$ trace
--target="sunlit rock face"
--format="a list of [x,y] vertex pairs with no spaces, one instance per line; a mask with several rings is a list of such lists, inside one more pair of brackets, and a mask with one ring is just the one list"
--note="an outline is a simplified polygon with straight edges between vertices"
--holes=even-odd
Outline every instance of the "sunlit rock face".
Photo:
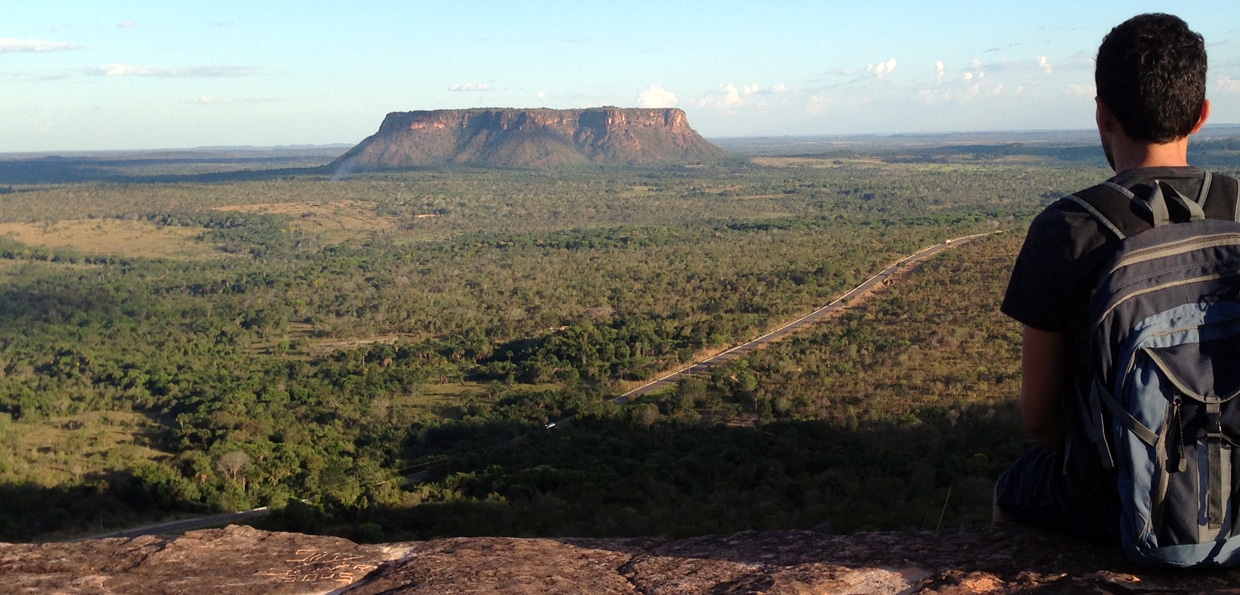
[[756,531],[673,540],[659,537],[605,539],[476,537],[382,544],[359,544],[337,537],[268,532],[240,526],[191,532],[183,535],[99,539],[65,543],[0,544],[0,593],[183,593],[293,595],[312,593],[384,594],[507,593],[571,594],[698,593],[864,593],[868,594],[1113,593],[1233,593],[1240,590],[1240,570],[1185,573],[1142,569],[1125,560],[1117,547],[1098,546],[1010,525],[967,530],[909,533],[892,532],[833,535],[818,531]]
[[476,109],[399,112],[389,113],[377,132],[338,159],[332,167],[345,172],[428,166],[461,165],[480,167],[532,168],[587,164],[641,165],[690,164],[719,159],[727,153],[705,140],[689,126],[685,113],[679,109],[628,109],[604,107],[572,110],[532,109]]

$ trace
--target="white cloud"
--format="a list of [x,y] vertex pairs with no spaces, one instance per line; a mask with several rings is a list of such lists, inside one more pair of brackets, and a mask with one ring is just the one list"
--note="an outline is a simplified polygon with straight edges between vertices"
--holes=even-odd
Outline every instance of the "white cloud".
[[749,84],[742,87],[742,92],[746,95],[751,95],[757,93],[760,89],[759,85],[753,84]]
[[890,58],[886,61],[875,65],[871,64],[866,66],[866,72],[872,73],[879,77],[881,77],[895,70],[898,61],[894,58]]
[[455,92],[472,92],[487,91],[489,87],[484,83],[468,83],[458,84],[460,83],[449,86],[447,90]]
[[942,83],[943,79],[945,75],[945,64],[940,60],[935,63],[936,71],[936,79],[938,83]]
[[971,72],[964,72],[962,75],[962,80],[966,81],[970,81],[974,78],[974,74]]
[[131,20],[126,20],[118,23],[115,25],[119,28],[132,28],[136,26],[135,22]]
[[161,70],[154,67],[113,63],[101,66],[94,69],[88,69],[88,73],[109,76],[154,76]]
[[983,78],[986,76],[986,72],[983,68],[983,64],[979,59],[975,59],[971,62],[972,76],[965,77],[965,80],[970,80],[975,77],[978,78]]
[[101,76],[137,76],[163,78],[211,78],[252,76],[258,74],[258,70],[252,67],[221,65],[223,66],[196,66],[173,68],[114,63],[84,70],[85,74]]
[[791,92],[795,90],[795,88],[784,84],[777,84],[771,87],[770,91],[777,94]]
[[949,103],[963,103],[977,101],[984,101],[987,96],[995,97],[1014,94],[1018,95],[1023,93],[1023,87],[1017,86],[1013,92],[1005,83],[999,82],[985,86],[980,78],[966,72],[965,81],[972,81],[961,85],[949,85],[936,88],[918,90],[913,97],[922,104],[935,105]]
[[77,44],[61,42],[52,42],[30,39],[0,38],[0,53],[15,52],[44,52],[82,49],[83,46]]
[[639,93],[637,99],[637,103],[640,107],[649,108],[663,108],[675,106],[678,102],[677,96],[671,92],[658,85],[650,85]]
[[1046,56],[1038,56],[1038,64],[1048,76],[1052,74],[1052,67],[1049,60]]
[[1215,89],[1221,93],[1230,94],[1240,94],[1240,80],[1233,79],[1227,76],[1220,76],[1215,85]]
[[722,93],[707,96],[699,100],[697,103],[699,107],[713,107],[727,111],[734,107],[740,105],[743,101],[740,90],[733,84],[730,83],[723,87]]

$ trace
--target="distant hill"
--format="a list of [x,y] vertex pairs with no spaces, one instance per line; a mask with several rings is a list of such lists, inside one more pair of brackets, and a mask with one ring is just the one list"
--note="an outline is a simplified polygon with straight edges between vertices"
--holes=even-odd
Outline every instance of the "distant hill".
[[464,165],[487,167],[533,168],[581,164],[628,164],[647,165],[696,163],[723,158],[727,153],[706,141],[688,125],[686,114],[678,108],[650,109],[603,107],[571,110],[535,109],[476,109],[396,112],[388,114],[377,132],[337,159],[332,165],[339,173],[419,166]]

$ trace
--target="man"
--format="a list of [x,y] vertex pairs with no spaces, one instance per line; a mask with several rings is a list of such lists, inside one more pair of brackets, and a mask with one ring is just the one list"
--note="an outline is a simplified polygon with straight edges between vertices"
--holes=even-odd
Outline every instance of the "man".
[[[1088,346],[1085,341],[1089,296],[1100,275],[1099,267],[1116,248],[1119,239],[1075,202],[1060,199],[1035,218],[1016,263],[1001,310],[1023,324],[1022,381],[1018,407],[1025,425],[1040,442],[1003,473],[996,487],[996,508],[1004,519],[1043,526],[1098,541],[1117,541],[1119,506],[1113,473],[1102,468],[1096,448],[1083,436],[1079,421],[1080,395],[1089,395]],[[1118,25],[1101,41],[1096,64],[1096,121],[1104,154],[1116,174],[1110,181],[1132,191],[1138,197],[1147,197],[1159,181],[1188,197],[1196,197],[1202,188],[1204,172],[1187,164],[1188,136],[1198,131],[1210,115],[1210,103],[1205,99],[1206,55],[1202,38],[1177,17],[1163,14],[1143,14]],[[1206,201],[1206,217],[1233,218],[1236,206],[1234,198]]]

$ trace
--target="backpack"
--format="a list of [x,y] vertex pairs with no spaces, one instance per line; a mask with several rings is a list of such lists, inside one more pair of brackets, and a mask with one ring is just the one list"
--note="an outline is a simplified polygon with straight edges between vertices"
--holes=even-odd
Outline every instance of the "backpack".
[[[1240,201],[1236,179],[1206,174],[1199,197],[1190,200],[1165,183],[1154,183],[1150,196],[1142,200],[1123,187],[1108,182],[1069,197],[1119,238],[1118,249],[1106,262],[1090,299],[1087,339],[1092,387],[1080,405],[1085,433],[1096,447],[1104,467],[1114,471],[1120,504],[1120,541],[1128,557],[1141,564],[1186,567],[1240,566],[1240,364],[1240,213],[1227,220],[1205,218],[1203,206],[1212,195],[1217,205],[1227,202],[1229,193]],[[1134,221],[1142,209],[1154,221]]]

